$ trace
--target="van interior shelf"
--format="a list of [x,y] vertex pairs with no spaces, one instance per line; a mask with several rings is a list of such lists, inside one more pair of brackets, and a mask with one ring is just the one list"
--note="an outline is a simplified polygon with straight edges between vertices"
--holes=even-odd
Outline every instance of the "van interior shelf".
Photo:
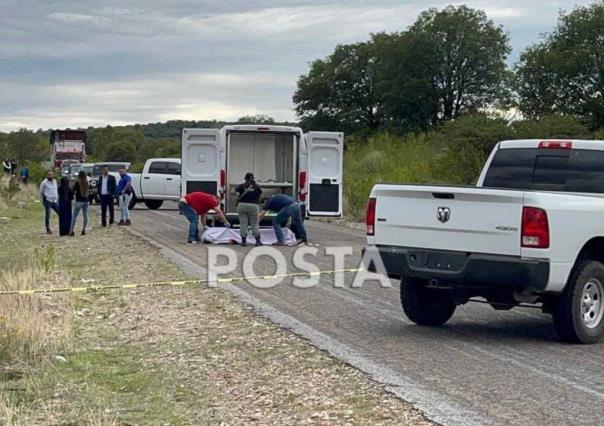
[[292,187],[294,183],[288,182],[263,182],[257,181],[258,185],[262,187],[276,187],[285,188]]

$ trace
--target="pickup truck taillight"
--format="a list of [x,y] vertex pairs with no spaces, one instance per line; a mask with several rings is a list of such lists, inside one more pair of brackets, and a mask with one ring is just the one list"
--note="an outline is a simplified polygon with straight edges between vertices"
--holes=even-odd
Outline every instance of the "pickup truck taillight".
[[542,249],[549,248],[549,230],[547,213],[543,209],[531,207],[523,207],[522,224],[522,247],[531,248],[540,248]]
[[375,233],[376,198],[369,198],[366,208],[365,225],[366,223],[366,234],[372,237]]

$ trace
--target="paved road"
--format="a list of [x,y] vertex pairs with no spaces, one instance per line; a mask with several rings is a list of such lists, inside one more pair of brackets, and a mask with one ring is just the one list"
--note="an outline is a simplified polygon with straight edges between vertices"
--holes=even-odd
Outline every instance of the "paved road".
[[[413,403],[434,420],[446,424],[604,424],[604,345],[580,346],[560,343],[552,328],[550,317],[532,309],[518,309],[506,312],[495,311],[487,305],[471,304],[460,307],[447,325],[440,328],[424,328],[412,324],[403,316],[399,303],[399,285],[393,281],[391,288],[382,288],[376,283],[366,283],[362,288],[350,288],[351,276],[346,288],[334,288],[333,277],[322,277],[319,286],[304,290],[295,288],[286,281],[271,289],[257,289],[243,283],[237,285],[250,303],[267,308],[271,318],[301,334],[316,344],[369,373],[395,393]],[[186,245],[186,221],[177,211],[166,209],[154,211],[138,208],[133,211],[133,229],[198,265],[206,266],[206,247]],[[362,232],[313,221],[307,225],[312,240],[320,245],[321,252],[327,246],[351,246],[355,252],[347,264],[357,266],[364,239]],[[322,269],[333,269],[332,257],[323,255],[314,260]],[[257,265],[259,272],[271,272],[271,263],[260,260]],[[282,253],[291,258],[294,248],[283,248]],[[237,251],[243,254],[251,248],[235,247]]]

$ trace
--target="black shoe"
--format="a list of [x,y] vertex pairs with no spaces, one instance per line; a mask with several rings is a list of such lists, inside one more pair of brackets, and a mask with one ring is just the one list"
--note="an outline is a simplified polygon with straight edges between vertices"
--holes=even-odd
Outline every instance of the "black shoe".
[[123,226],[125,225],[125,221],[121,220],[120,221],[118,224],[118,226]]
[[46,232],[49,236],[50,234],[51,236],[52,232],[50,228],[48,228],[47,227]]
[[255,245],[256,247],[261,246],[263,245],[261,241],[261,238],[260,237],[256,237],[256,241]]
[[194,240],[195,241],[190,240],[186,242],[190,243],[188,244],[198,244],[201,242]]
[[129,219],[125,221],[125,226],[129,226],[131,225],[131,221]]
[[247,246],[246,237],[242,237],[242,241],[241,244],[243,247]]
[[75,235],[73,231],[69,233],[70,238],[71,237],[74,237]]
[[105,223],[103,223],[102,226],[104,228],[108,225]]
[[85,236],[86,234],[85,229],[83,229],[81,233],[82,236]]

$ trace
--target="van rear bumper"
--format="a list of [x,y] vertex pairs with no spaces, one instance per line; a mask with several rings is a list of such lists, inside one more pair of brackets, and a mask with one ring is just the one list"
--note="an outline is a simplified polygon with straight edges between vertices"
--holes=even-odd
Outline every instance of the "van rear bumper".
[[[399,278],[407,276],[448,284],[460,285],[464,287],[503,287],[545,291],[549,280],[550,270],[549,261],[540,259],[525,259],[515,256],[497,255],[413,248],[389,246],[368,246],[363,249],[363,259],[365,266],[369,271],[384,273],[392,278]],[[380,271],[373,260],[378,255],[383,264],[385,271]]]

